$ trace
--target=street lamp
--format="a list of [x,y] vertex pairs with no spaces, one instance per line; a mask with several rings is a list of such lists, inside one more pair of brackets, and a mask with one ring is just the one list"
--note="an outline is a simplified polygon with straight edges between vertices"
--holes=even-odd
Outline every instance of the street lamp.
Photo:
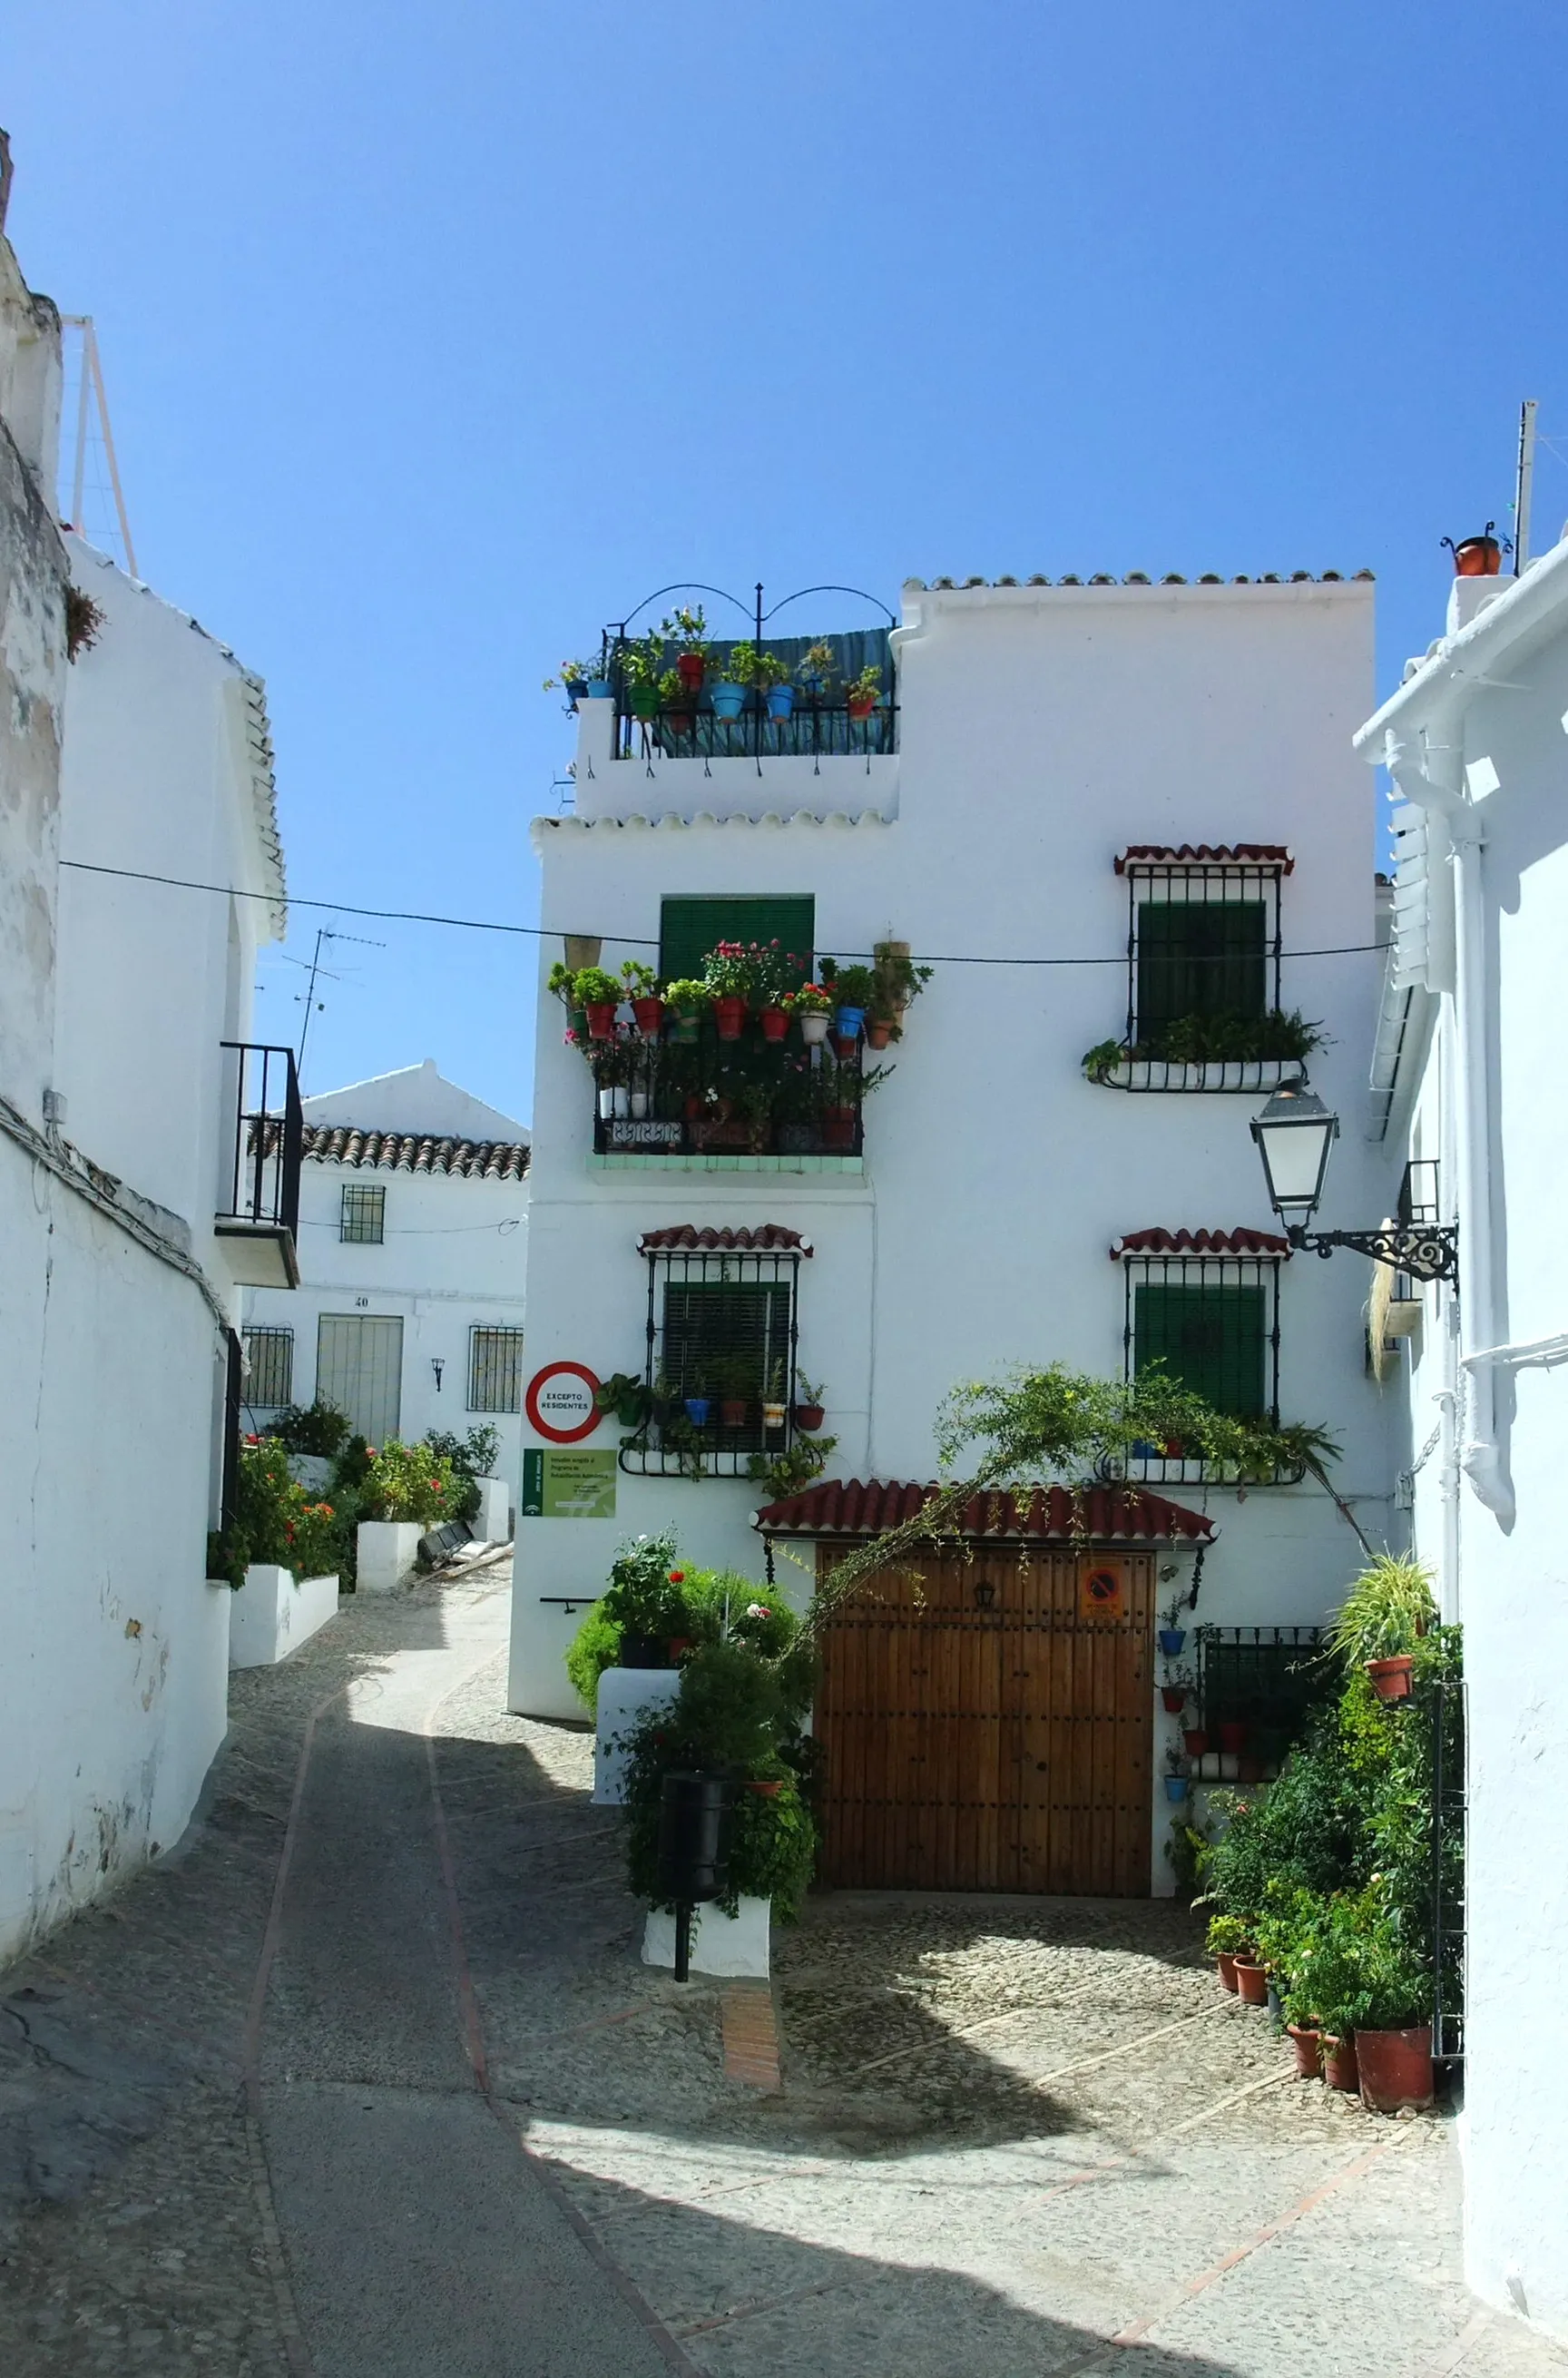
[[1272,1207],[1280,1217],[1292,1247],[1328,1258],[1335,1247],[1347,1247],[1423,1280],[1456,1279],[1456,1225],[1387,1223],[1378,1230],[1310,1232],[1306,1226],[1321,1201],[1332,1146],[1339,1132],[1339,1119],[1323,1104],[1303,1076],[1281,1086],[1249,1126],[1262,1158]]

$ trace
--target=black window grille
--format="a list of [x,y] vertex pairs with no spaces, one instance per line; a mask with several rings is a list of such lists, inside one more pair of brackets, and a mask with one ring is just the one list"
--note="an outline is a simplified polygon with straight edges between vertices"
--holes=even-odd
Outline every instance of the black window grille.
[[291,1327],[257,1325],[246,1329],[244,1335],[247,1366],[245,1400],[253,1409],[276,1409],[293,1402],[293,1368],[294,1332]]
[[1199,1720],[1214,1754],[1231,1749],[1266,1772],[1275,1771],[1292,1745],[1300,1739],[1314,1709],[1335,1699],[1341,1684],[1336,1668],[1323,1653],[1321,1630],[1315,1627],[1232,1627],[1200,1626],[1196,1630]]
[[756,1252],[659,1248],[644,1250],[649,1267],[646,1328],[645,1419],[621,1448],[621,1466],[630,1471],[695,1477],[745,1475],[752,1457],[784,1451],[792,1440],[798,1326],[797,1288],[800,1250]]
[[1442,1222],[1438,1159],[1425,1159],[1409,1160],[1404,1170],[1398,1199],[1398,1221],[1407,1227],[1436,1226]]
[[[1156,1366],[1227,1416],[1278,1422],[1279,1310],[1278,1289],[1279,1258],[1154,1254],[1124,1257],[1124,1368],[1130,1380]],[[1139,1447],[1128,1468],[1146,1483],[1202,1481],[1208,1470],[1202,1458],[1173,1442]]]
[[1282,1003],[1281,880],[1289,861],[1129,859],[1119,862],[1129,893],[1127,1001],[1122,1064],[1097,1073],[1095,1079],[1131,1089],[1203,1088],[1251,1093],[1275,1084],[1281,1063],[1299,1062],[1299,1046],[1279,1015]]
[[386,1191],[384,1187],[345,1183],[341,1191],[341,1243],[384,1243]]
[[524,1331],[519,1327],[477,1325],[471,1327],[468,1410],[484,1412],[514,1413],[521,1411]]

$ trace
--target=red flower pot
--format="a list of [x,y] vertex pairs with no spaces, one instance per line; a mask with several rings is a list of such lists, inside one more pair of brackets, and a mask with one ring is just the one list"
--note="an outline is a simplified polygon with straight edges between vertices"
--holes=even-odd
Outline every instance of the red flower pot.
[[616,1003],[613,1002],[590,1003],[585,1010],[590,1036],[593,1039],[605,1040],[614,1039]]
[[713,1014],[718,1039],[724,1041],[735,1041],[741,1038],[747,1009],[746,1000],[739,996],[717,997],[713,1003]]
[[1186,1729],[1183,1735],[1183,1744],[1186,1756],[1197,1759],[1207,1754],[1209,1746],[1207,1732],[1202,1729]]
[[1378,1698],[1387,1703],[1411,1697],[1413,1660],[1411,1654],[1395,1656],[1366,1663],[1366,1673]]
[[1318,2028],[1287,2024],[1287,2029],[1293,2044],[1298,2074],[1304,2078],[1317,2078],[1321,2074],[1323,2037]]
[[794,1409],[794,1421],[797,1428],[808,1433],[814,1433],[821,1428],[825,1416],[825,1409],[818,1404],[805,1405],[796,1404]]
[[1244,1747],[1247,1733],[1245,1722],[1223,1721],[1218,1723],[1217,1732],[1221,1752],[1233,1755],[1239,1753]]
[[893,1028],[891,1019],[871,1017],[868,1022],[866,1028],[867,1044],[874,1051],[885,1050],[890,1044]]
[[855,1135],[855,1109],[847,1107],[823,1109],[821,1120],[821,1135],[824,1145],[831,1148],[853,1149]]
[[1324,2033],[1321,2040],[1323,2079],[1329,2087],[1345,2092],[1355,2092],[1359,2086],[1357,2046],[1354,2038],[1342,2038]]
[[1462,540],[1454,549],[1455,574],[1461,576],[1495,576],[1501,572],[1502,552],[1500,542],[1489,532]]
[[1162,1702],[1167,1713],[1179,1714],[1184,1707],[1187,1698],[1187,1689],[1184,1686],[1168,1684],[1161,1687]]
[[1236,1969],[1236,1958],[1234,1952],[1220,1952],[1216,1955],[1218,1976],[1222,1986],[1228,1993],[1235,1994],[1239,1991]]
[[684,652],[676,655],[676,667],[680,685],[688,692],[695,694],[700,691],[703,681],[705,667],[705,655],[693,652]]
[[745,1426],[748,1409],[748,1401],[744,1399],[722,1399],[720,1402],[720,1421],[722,1426],[734,1430],[739,1430]]
[[759,1796],[769,1798],[778,1797],[782,1790],[782,1780],[748,1779],[747,1788]]
[[664,1000],[656,995],[652,995],[632,1000],[633,1014],[639,1032],[649,1038],[656,1037],[662,1029],[664,1009]]
[[848,715],[851,719],[861,720],[868,718],[876,708],[877,699],[875,695],[850,693],[847,697]]
[[1235,1964],[1239,1996],[1244,2003],[1262,2007],[1267,2004],[1268,1989],[1266,1967],[1238,1956]]
[[670,733],[676,738],[694,735],[695,730],[695,718],[693,714],[684,711],[671,710],[666,714],[665,724]]
[[685,1655],[696,1649],[696,1639],[679,1638],[670,1638],[667,1648],[669,1664],[676,1664]]
[[836,1035],[832,1036],[835,1053],[842,1063],[852,1063],[857,1051],[858,1041],[856,1037]]
[[761,1010],[760,1018],[764,1040],[771,1043],[782,1043],[787,1035],[789,1017],[787,1012],[779,1006],[768,1005]]
[[1406,2108],[1429,2108],[1434,2098],[1430,2024],[1389,2031],[1356,2030],[1355,2048],[1362,2102],[1370,2110],[1394,2114]]

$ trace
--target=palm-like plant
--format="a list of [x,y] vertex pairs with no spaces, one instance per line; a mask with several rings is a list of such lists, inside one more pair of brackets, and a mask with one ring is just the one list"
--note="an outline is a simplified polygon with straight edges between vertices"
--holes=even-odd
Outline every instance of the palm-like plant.
[[1438,1616],[1428,1567],[1407,1556],[1385,1552],[1374,1557],[1353,1584],[1326,1635],[1326,1649],[1350,1666],[1413,1652],[1418,1640]]

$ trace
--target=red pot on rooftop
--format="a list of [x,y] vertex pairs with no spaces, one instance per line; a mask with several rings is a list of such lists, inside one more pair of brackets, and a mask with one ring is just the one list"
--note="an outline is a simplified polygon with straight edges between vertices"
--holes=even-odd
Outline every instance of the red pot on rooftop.
[[1467,537],[1453,546],[1455,575],[1467,577],[1487,577],[1501,574],[1502,548],[1489,523],[1487,530],[1478,535]]
[[869,717],[877,707],[877,694],[852,693],[847,694],[846,704],[849,717],[853,720],[863,720]]
[[694,694],[700,691],[703,681],[705,667],[705,655],[693,652],[683,652],[677,655],[676,663],[676,672],[682,688]]

